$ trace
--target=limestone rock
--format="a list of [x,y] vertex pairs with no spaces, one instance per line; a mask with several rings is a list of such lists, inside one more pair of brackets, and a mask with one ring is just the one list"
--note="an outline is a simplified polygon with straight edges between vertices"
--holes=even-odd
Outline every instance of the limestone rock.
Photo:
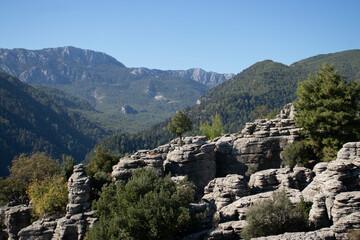
[[[336,224],[337,221],[342,218],[356,212],[360,212],[360,191],[355,191],[353,192],[344,192],[337,195],[336,195],[334,203],[331,212],[333,222]],[[359,219],[359,224],[360,222],[360,217]]]
[[313,172],[311,170],[304,167],[296,167],[292,170],[289,168],[269,169],[257,172],[251,175],[249,183],[249,187],[253,193],[258,193],[268,191],[272,191],[277,189],[280,187],[284,187],[297,189],[301,190],[305,188],[312,180],[313,176]]
[[22,229],[30,225],[31,223],[31,207],[30,207],[23,205],[19,205],[17,206],[11,207],[5,212],[5,216],[4,223],[7,228],[7,232],[9,237],[8,240],[13,240],[18,239],[18,232]]
[[[271,198],[273,193],[274,192],[263,192],[265,193],[261,193],[253,195],[243,197],[236,201],[226,206],[219,210],[219,222],[221,223],[229,221],[244,220],[246,220],[246,212],[248,207],[253,205],[255,202],[260,201]],[[300,202],[301,193],[300,191],[295,189],[284,188],[278,190],[284,190],[292,203],[296,204]]]
[[216,178],[210,181],[204,190],[204,195],[201,200],[209,202],[214,199],[218,210],[227,205],[244,196],[248,195],[248,190],[247,183],[244,177],[240,175],[234,174],[230,174],[223,178]]
[[164,161],[164,167],[165,173],[171,172],[172,176],[188,176],[188,180],[193,182],[197,188],[197,192],[200,193],[202,192],[204,187],[215,177],[216,172],[215,151],[214,153],[215,145],[214,143],[209,144],[204,141],[206,139],[197,137],[198,138],[184,138],[185,145],[179,147],[175,147],[175,149],[167,154],[166,161]]
[[90,178],[86,176],[84,166],[81,164],[75,166],[72,174],[68,181],[69,195],[69,199],[68,204],[66,210],[66,216],[58,220],[52,239],[55,240],[75,239],[80,240],[84,239],[87,227],[91,227],[96,220],[97,219],[93,217],[94,213],[91,209],[90,192],[91,191],[90,184]]
[[346,233],[351,230],[355,229],[360,230],[360,213],[359,208],[357,211],[352,213],[348,215],[346,215],[337,220],[330,228],[333,232],[335,232],[337,240],[338,239],[343,239],[343,240],[347,239],[346,237]]
[[333,232],[328,228],[324,228],[319,230],[308,232],[300,232],[286,233],[279,235],[268,236],[264,237],[252,238],[252,240],[303,240],[335,240],[337,239],[334,232]]
[[37,220],[27,227],[22,229],[18,234],[20,238],[18,239],[21,240],[34,240],[38,239],[39,240],[51,240],[57,225],[57,219],[59,219],[55,217],[51,217],[45,219]]
[[321,194],[317,194],[315,197],[314,195],[312,207],[309,213],[309,218],[310,228],[313,229],[319,229],[325,227],[329,227],[331,224],[331,222],[327,212],[326,203],[326,199],[325,195]]

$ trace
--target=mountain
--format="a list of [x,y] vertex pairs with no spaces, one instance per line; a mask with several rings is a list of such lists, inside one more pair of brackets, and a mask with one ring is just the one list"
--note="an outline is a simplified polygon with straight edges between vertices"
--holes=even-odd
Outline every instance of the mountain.
[[[306,80],[309,74],[314,74],[324,62],[330,63],[335,65],[335,69],[348,80],[360,80],[360,50],[351,50],[347,51],[329,54],[324,54],[305,59],[294,63],[289,66],[269,60],[256,63],[235,76],[231,79],[211,89],[198,99],[198,104],[192,106],[185,109],[194,124],[194,131],[189,135],[200,134],[199,127],[200,121],[204,122],[211,119],[218,112],[223,122],[226,131],[230,133],[238,132],[244,127],[245,123],[255,119],[253,112],[257,107],[266,106],[269,110],[276,109],[280,109],[289,102],[293,102],[296,98],[296,91],[298,82]],[[126,142],[125,137],[118,135],[109,136],[97,144],[108,147],[113,153],[121,153],[132,152],[138,149],[149,149],[165,143],[175,136],[169,134],[166,127],[170,119],[158,124],[147,130],[128,137],[132,141],[136,140],[136,144],[124,148],[125,145],[119,145],[120,142]]]
[[[75,96],[82,98],[89,102],[97,111],[85,113],[88,118],[99,124],[104,128],[111,131],[134,132],[148,127],[169,117],[179,110],[194,104],[198,98],[208,90],[209,86],[202,83],[207,83],[212,86],[231,77],[232,75],[209,73],[199,69],[183,71],[169,71],[153,70],[142,68],[128,68],[113,58],[103,53],[71,47],[63,47],[38,50],[14,49],[0,49],[0,70],[19,78],[23,82],[56,88]],[[125,106],[134,110],[131,114],[123,114]]]
[[95,111],[89,104],[80,99],[75,98],[57,90],[46,89],[43,92],[42,87],[33,87],[5,73],[0,73],[0,164],[0,176],[7,175],[7,166],[9,166],[13,157],[21,153],[29,153],[39,151],[47,152],[51,156],[60,160],[62,154],[72,155],[78,161],[82,161],[89,150],[93,147],[96,142],[107,134],[104,130],[78,113],[77,110],[88,111],[90,112]]
[[231,73],[227,74],[221,74],[213,72],[207,72],[200,68],[194,68],[186,70],[172,70],[164,71],[155,69],[139,68],[133,68],[132,72],[130,72],[137,75],[146,76],[155,76],[159,74],[165,74],[171,76],[175,76],[194,80],[201,83],[211,87],[214,87],[230,79],[236,75]]

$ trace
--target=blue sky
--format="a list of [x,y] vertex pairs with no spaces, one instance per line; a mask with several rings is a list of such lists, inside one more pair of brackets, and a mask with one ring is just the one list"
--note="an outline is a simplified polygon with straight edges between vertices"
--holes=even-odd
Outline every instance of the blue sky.
[[296,61],[315,55],[360,48],[360,0],[217,0],[146,0],[104,0],[100,1],[88,0],[41,0],[0,0],[1,22],[0,48],[15,48],[38,49],[53,47],[72,46],[104,52],[114,57],[128,67],[145,67],[166,70],[170,69],[175,70],[199,67],[207,71],[213,71],[221,73],[237,73],[259,61],[269,59],[289,65]]

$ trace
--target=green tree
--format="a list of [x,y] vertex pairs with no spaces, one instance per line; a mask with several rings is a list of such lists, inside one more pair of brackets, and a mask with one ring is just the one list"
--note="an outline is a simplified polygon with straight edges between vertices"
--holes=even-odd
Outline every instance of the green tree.
[[116,187],[112,184],[104,186],[100,198],[93,205],[99,220],[90,231],[88,234],[88,240],[103,239],[172,239],[175,234],[181,234],[180,231],[190,222],[189,206],[192,201],[194,196],[194,188],[189,182],[183,181],[175,183],[169,175],[164,178],[158,177],[152,169],[146,168],[135,170],[131,179],[125,184],[122,182],[118,182]]
[[326,161],[334,159],[338,151],[342,146],[346,142],[359,140],[360,136],[360,120],[359,113],[360,107],[359,103],[360,99],[360,85],[354,81],[348,82],[334,70],[334,66],[324,63],[319,72],[316,72],[315,77],[309,76],[306,81],[299,83],[297,93],[298,101],[294,104],[299,113],[295,116],[295,122],[298,126],[303,128],[303,132],[306,137],[307,144],[311,146],[319,159]]
[[76,163],[73,157],[72,156],[62,155],[61,173],[61,176],[67,181],[72,174],[73,173],[73,169]]
[[111,155],[106,147],[100,147],[100,146],[96,148],[96,154],[94,158],[91,161],[89,165],[87,165],[86,170],[88,175],[93,176],[98,172],[111,173],[112,171],[112,166],[116,164],[119,160],[117,156],[115,156]]
[[187,115],[182,111],[178,111],[172,118],[169,124],[168,125],[168,130],[172,133],[178,135],[180,138],[180,142],[182,145],[182,136],[184,132],[192,130],[192,123],[188,115]]
[[247,240],[256,237],[272,235],[275,235],[287,232],[305,231],[307,229],[308,215],[308,209],[305,208],[303,202],[299,207],[295,207],[291,202],[284,191],[274,192],[272,198],[256,202],[247,210],[246,215],[247,224],[241,232],[241,237]]
[[59,175],[55,175],[42,180],[35,180],[31,182],[27,190],[27,194],[28,194],[31,200],[33,207],[32,213],[37,217],[44,217],[49,215],[65,213],[65,210],[68,199],[68,191],[67,184],[63,177]]
[[314,154],[310,146],[305,143],[305,141],[297,141],[297,142],[287,145],[281,153],[280,155],[282,160],[285,164],[291,168],[294,168],[297,163],[301,166],[308,166],[310,160],[314,160],[315,158]]
[[225,133],[224,127],[219,114],[217,112],[214,118],[214,116],[211,117],[211,126],[207,120],[205,123],[200,122],[200,128],[201,134],[205,136],[210,140],[222,135],[223,134]]
[[1,181],[0,188],[0,200],[6,202],[15,201],[19,203],[26,203],[29,199],[26,191],[32,181],[41,181],[45,179],[54,175],[58,175],[60,167],[58,162],[56,160],[49,158],[46,154],[42,152],[38,152],[31,155],[21,154],[13,159],[11,168],[10,169],[10,175],[6,179]]

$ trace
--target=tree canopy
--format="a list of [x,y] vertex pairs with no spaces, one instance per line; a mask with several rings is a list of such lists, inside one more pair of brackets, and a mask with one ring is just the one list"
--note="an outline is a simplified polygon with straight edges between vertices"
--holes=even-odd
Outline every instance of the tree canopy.
[[116,187],[112,184],[104,186],[99,200],[92,205],[95,210],[99,220],[90,231],[88,235],[88,240],[103,239],[171,239],[173,235],[184,229],[190,220],[189,209],[189,204],[193,201],[194,193],[194,188],[189,182],[183,181],[175,183],[169,175],[164,178],[158,177],[152,169],[146,168],[135,170],[131,179],[125,184],[122,182],[118,182]]
[[360,84],[354,81],[347,82],[334,68],[334,66],[324,63],[318,72],[316,72],[314,77],[310,75],[306,81],[299,83],[297,93],[298,101],[294,103],[299,113],[295,117],[295,122],[298,126],[303,128],[303,132],[306,137],[306,141],[313,149],[319,159],[327,161],[335,158],[338,151],[342,146],[346,142],[359,140],[360,136],[360,120],[359,113],[360,107],[359,103],[360,99]]
[[180,141],[182,141],[182,136],[184,132],[192,130],[192,123],[188,115],[187,115],[182,111],[178,111],[172,118],[169,124],[168,125],[168,130],[172,133],[177,135],[180,137]]
[[211,117],[211,124],[207,121],[204,122],[206,123],[200,122],[200,128],[201,134],[205,136],[210,140],[222,135],[223,134],[225,133],[224,127],[219,114],[217,113],[216,115]]

